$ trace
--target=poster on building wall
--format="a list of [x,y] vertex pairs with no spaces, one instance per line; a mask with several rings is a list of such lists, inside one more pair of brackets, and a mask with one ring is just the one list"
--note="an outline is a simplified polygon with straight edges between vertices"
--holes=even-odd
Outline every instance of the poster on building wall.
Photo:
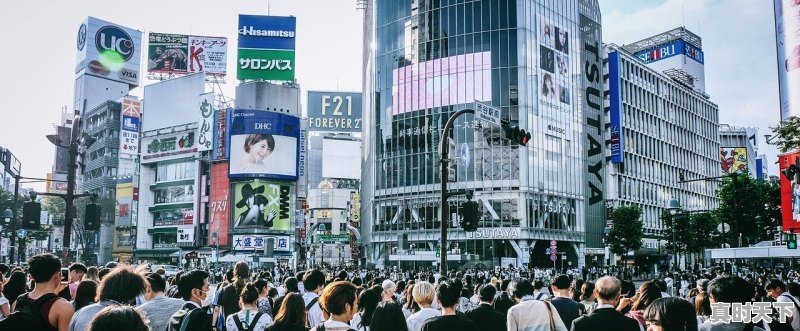
[[196,130],[174,133],[144,138],[142,140],[142,151],[141,155],[142,163],[150,163],[173,158],[180,155],[188,156],[198,151],[196,135]]
[[[794,183],[785,176],[781,175],[779,180],[780,184],[781,200],[782,227],[784,230],[793,229],[800,229],[800,184]],[[779,170],[782,172],[791,166],[797,164],[800,157],[800,152],[793,152],[779,155],[778,162]]]
[[569,31],[563,26],[556,25],[544,16],[540,16],[538,37],[539,43],[539,71],[538,90],[539,110],[540,114],[552,115],[570,112],[572,108],[572,82],[570,48],[570,38]]
[[149,33],[148,40],[148,73],[165,73],[170,74],[179,73],[187,73],[188,54],[188,36],[177,34],[153,33]]
[[215,163],[211,165],[211,184],[208,205],[208,244],[212,246],[229,246],[228,236],[230,213],[230,205],[229,201],[230,195],[230,183],[227,175],[228,169],[227,163]]
[[743,173],[748,167],[748,162],[747,147],[720,147],[720,161],[722,173],[724,174]]
[[351,224],[355,227],[359,227],[360,221],[360,192],[351,192],[351,198],[349,202],[350,214],[350,218]]
[[214,92],[202,94],[198,106],[198,151],[208,151],[212,149],[213,145],[213,139],[215,123],[214,120],[214,108],[213,104],[214,100]]
[[290,237],[283,235],[254,235],[234,235],[232,248],[237,251],[257,251],[262,252],[266,243],[268,238],[274,239],[274,251],[283,252],[287,252],[291,251],[290,242]]
[[188,62],[187,69],[188,73],[204,72],[208,75],[221,76],[225,76],[227,69],[227,38],[222,37],[188,36]]
[[293,183],[282,183],[267,181],[253,180],[249,181],[232,183],[231,188],[233,195],[233,200],[231,201],[234,205],[232,217],[232,224],[235,229],[250,228],[258,228],[279,231],[291,231],[291,218],[294,213],[295,192]]

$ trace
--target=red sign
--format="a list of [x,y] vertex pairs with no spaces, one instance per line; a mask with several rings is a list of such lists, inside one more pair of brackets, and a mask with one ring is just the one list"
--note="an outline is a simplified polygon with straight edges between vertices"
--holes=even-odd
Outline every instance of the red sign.
[[183,210],[183,217],[184,225],[192,225],[194,220],[194,213],[193,209],[188,209],[188,208]]
[[125,203],[123,203],[119,205],[119,217],[128,217],[129,215],[129,204]]
[[211,182],[208,206],[209,208],[207,217],[208,219],[208,245],[229,246],[229,228],[230,210],[229,201],[230,183],[228,177],[228,166],[227,162],[213,164],[211,167],[211,173],[209,177]]
[[[789,231],[793,229],[800,230],[800,185],[793,183],[781,173],[780,180],[782,223],[783,231]],[[800,152],[794,152],[779,155],[779,170],[783,171],[791,165],[795,164],[797,158],[800,158]]]

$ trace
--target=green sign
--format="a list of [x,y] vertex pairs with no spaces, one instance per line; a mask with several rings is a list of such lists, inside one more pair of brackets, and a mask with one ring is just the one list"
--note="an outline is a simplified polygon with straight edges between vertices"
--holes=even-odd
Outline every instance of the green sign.
[[349,243],[350,238],[350,234],[340,234],[338,235],[318,235],[316,241],[319,243]]
[[291,81],[295,79],[295,52],[286,50],[241,49],[238,49],[237,70],[237,79],[242,80],[253,79]]

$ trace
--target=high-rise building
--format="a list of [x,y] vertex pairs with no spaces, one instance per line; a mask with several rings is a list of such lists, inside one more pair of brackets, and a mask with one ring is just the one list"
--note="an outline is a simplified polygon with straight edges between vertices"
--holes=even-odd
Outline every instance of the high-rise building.
[[[450,149],[449,176],[448,264],[468,264],[553,266],[553,259],[565,267],[583,265],[587,254],[602,254],[602,236],[605,223],[602,76],[602,48],[599,8],[595,0],[556,2],[532,0],[459,2],[406,0],[389,2],[366,1],[364,21],[364,123],[362,179],[363,201],[361,226],[368,263],[411,265],[436,261],[440,234],[440,133],[449,116],[480,101],[499,108],[504,122],[531,132],[532,138],[524,147],[508,140],[502,127],[482,124],[470,114],[456,119],[452,136],[444,138]],[[460,205],[470,195],[479,204],[480,220],[477,232],[464,232],[459,226]]]
[[658,34],[630,44],[625,44],[622,48],[639,59],[649,67],[658,72],[663,73],[691,89],[705,95],[704,54],[702,50],[702,39],[684,27],[679,27],[674,29]]
[[668,262],[662,239],[664,227],[661,217],[671,199],[677,199],[685,210],[696,211],[714,209],[717,205],[715,191],[718,185],[715,181],[698,181],[679,183],[682,179],[689,180],[719,176],[720,172],[718,155],[720,143],[718,138],[719,108],[703,94],[681,80],[665,74],[654,68],[639,57],[615,45],[609,45],[606,49],[607,54],[608,90],[608,108],[609,159],[606,164],[606,188],[609,210],[624,205],[634,205],[641,208],[644,231],[643,247],[635,253],[641,264],[664,265]]

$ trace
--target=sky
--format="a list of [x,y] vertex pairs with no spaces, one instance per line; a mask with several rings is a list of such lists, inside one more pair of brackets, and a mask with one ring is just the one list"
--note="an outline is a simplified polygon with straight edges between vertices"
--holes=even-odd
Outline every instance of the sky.
[[[124,5],[110,5],[108,1],[75,0],[71,1],[3,1],[0,6],[0,44],[5,51],[0,52],[0,64],[4,64],[4,79],[0,81],[0,97],[5,103],[0,115],[0,145],[10,149],[21,162],[23,176],[44,178],[52,166],[55,149],[44,136],[54,133],[54,126],[60,122],[62,108],[72,104],[77,30],[82,21],[91,16],[143,31],[145,36],[150,32],[224,36],[235,46],[238,14],[266,14],[297,17],[296,76],[305,96],[305,90],[361,91],[362,12],[356,9],[356,0],[296,0],[160,1],[144,0]],[[606,43],[626,44],[682,25],[701,36],[705,55],[706,87],[712,101],[720,105],[720,122],[738,126],[754,126],[760,129],[759,153],[766,154],[773,160],[778,156],[775,148],[764,143],[763,135],[779,121],[777,76],[772,1],[763,0],[600,0],[603,19],[603,38]],[[230,47],[228,57],[228,81],[221,91],[232,98],[235,87],[235,49]],[[142,96],[142,87],[132,90],[133,95]],[[770,164],[770,173],[777,174],[776,165]],[[39,191],[44,185],[33,185]],[[152,84],[145,80],[142,85]]]

